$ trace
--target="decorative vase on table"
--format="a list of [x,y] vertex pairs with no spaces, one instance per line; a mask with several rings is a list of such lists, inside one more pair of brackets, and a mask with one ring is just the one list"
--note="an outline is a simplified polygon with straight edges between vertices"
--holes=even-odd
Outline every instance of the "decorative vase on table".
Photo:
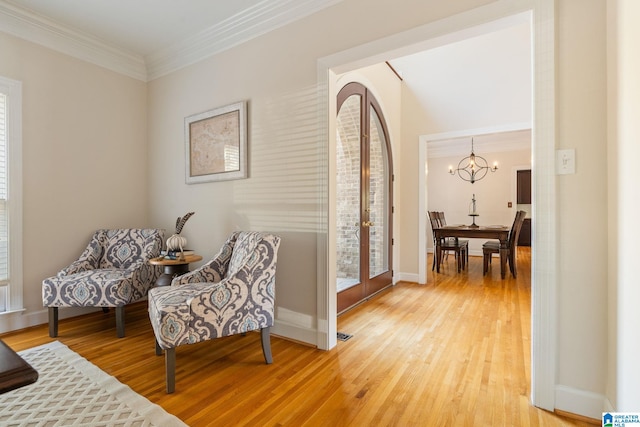
[[471,228],[479,228],[479,227],[475,222],[475,218],[480,215],[477,213],[476,206],[475,192],[472,197],[472,201],[469,207],[469,216],[471,216],[473,220],[472,224],[468,226]]
[[184,248],[186,247],[187,241],[185,237],[180,235],[181,232],[186,222],[195,212],[190,212],[181,217],[177,217],[176,224],[175,233],[168,238],[166,242],[167,250],[170,251],[178,251],[183,252]]

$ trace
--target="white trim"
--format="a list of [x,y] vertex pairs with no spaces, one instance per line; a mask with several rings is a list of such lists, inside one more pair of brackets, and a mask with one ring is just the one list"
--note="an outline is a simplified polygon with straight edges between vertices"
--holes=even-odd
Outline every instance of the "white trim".
[[616,410],[609,399],[607,398],[605,398],[604,404],[604,408],[603,412],[616,412]]
[[555,405],[555,396],[554,389],[556,373],[557,341],[557,259],[556,226],[557,220],[555,163],[555,138],[556,132],[555,111],[555,40],[556,36],[555,19],[555,0],[533,0],[533,83],[532,186],[533,216],[535,220],[532,224],[532,240],[534,244],[532,251],[532,327],[531,399],[533,404],[544,409],[553,410]]
[[0,91],[7,95],[7,172],[8,192],[7,196],[8,206],[9,260],[9,300],[8,311],[19,311],[23,309],[23,242],[22,169],[22,82],[0,77]]
[[308,329],[312,329],[314,326],[314,317],[310,315],[297,312],[287,309],[283,307],[276,307],[277,320],[283,322],[303,328]]
[[0,27],[1,31],[65,54],[139,80],[146,81],[147,75],[146,67],[142,56],[108,44],[91,35],[66,27],[46,18],[0,0]]
[[320,192],[318,225],[317,254],[317,347],[323,350],[329,350],[337,346],[337,283],[336,262],[337,240],[335,229],[337,183],[335,174],[328,173],[336,170],[335,120],[328,119],[337,116],[337,103],[329,101],[337,98],[336,88],[331,84],[335,79],[335,75],[332,71],[330,66],[321,59],[317,62],[318,138],[318,157],[322,163],[319,168],[319,182],[326,183]]
[[[0,334],[19,330],[48,323],[48,309],[33,311],[32,310],[26,311],[25,310],[17,311],[0,316]],[[100,308],[90,307],[62,307],[59,311],[59,320],[96,312]]]
[[[417,274],[413,273],[400,272],[395,274],[394,277],[394,281],[393,283],[394,285],[401,281],[410,282],[415,282],[415,283],[419,282],[419,277]],[[426,283],[422,283],[420,284],[424,284]]]
[[446,138],[440,138],[445,134],[433,135],[426,135],[425,139],[428,146],[429,158],[438,158],[456,156],[465,156],[469,154],[471,137],[473,137],[474,147],[476,153],[481,154],[511,151],[531,150],[531,127],[521,129],[504,131],[498,130],[482,133],[470,131],[464,134],[457,132],[458,136]]
[[160,51],[150,54],[145,57],[101,40],[94,36],[60,24],[52,20],[19,7],[0,0],[0,27],[1,31],[119,73],[145,82],[168,74],[276,29],[338,3],[343,0],[265,0],[197,34]]
[[510,123],[488,127],[470,129],[432,134],[427,135],[427,141],[432,142],[453,139],[471,137],[469,136],[485,135],[489,135],[502,133],[522,131],[531,129],[531,122],[522,122],[520,123]]
[[314,346],[316,342],[317,331],[314,329],[309,329],[277,319],[276,318],[275,323],[270,332],[275,335],[283,337]]
[[178,70],[264,34],[338,3],[343,0],[265,0],[197,34],[158,52],[146,56],[148,79],[152,80]]
[[[322,58],[318,60],[318,85],[323,88],[330,87],[329,71],[341,73],[376,63],[389,58],[414,53],[426,45],[440,43],[450,35],[460,36],[463,32],[473,33],[477,26],[490,26],[491,21],[502,20],[532,12],[534,40],[533,48],[534,62],[533,155],[537,169],[534,178],[533,194],[536,198],[534,238],[537,243],[532,256],[532,281],[535,285],[532,294],[532,403],[536,406],[553,411],[555,400],[556,303],[557,271],[555,264],[556,247],[555,236],[556,220],[554,160],[555,142],[555,20],[555,0],[499,0],[489,4],[401,33]],[[325,265],[319,264],[319,269],[327,272],[325,283],[318,281],[318,323],[326,315],[329,337],[338,331],[330,329],[335,322],[336,313],[329,310],[328,301],[336,296],[331,294],[331,283],[335,281],[335,273],[331,267],[335,262],[335,252],[329,246]],[[319,137],[328,142],[328,183],[334,171],[331,167],[331,148],[335,143],[335,135],[328,131],[333,120],[329,113],[329,126],[322,127],[326,119],[320,121]],[[336,196],[330,190],[326,223],[329,241],[335,238],[335,224],[330,220],[334,215],[331,198]],[[319,115],[326,115],[330,99],[324,93],[319,99]],[[426,161],[426,147],[419,155],[420,164]],[[421,254],[426,255],[426,243],[417,248]],[[418,216],[420,220],[425,213],[423,209]],[[419,272],[426,277],[426,268]],[[418,197],[424,197],[422,190]]]
[[561,385],[555,386],[556,394],[556,408],[563,411],[584,416],[598,420],[600,420],[603,412],[608,411],[611,405],[604,395]]

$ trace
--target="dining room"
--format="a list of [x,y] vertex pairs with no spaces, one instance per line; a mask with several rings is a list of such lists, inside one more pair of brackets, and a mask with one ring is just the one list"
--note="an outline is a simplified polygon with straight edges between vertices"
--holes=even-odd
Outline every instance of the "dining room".
[[[531,133],[529,129],[518,130],[485,134],[473,136],[473,149],[477,164],[481,163],[480,157],[486,161],[488,169],[477,174],[472,184],[466,171],[461,170],[469,161],[472,137],[444,138],[428,142],[428,180],[426,178],[427,210],[444,212],[447,227],[474,226],[497,230],[501,227],[511,229],[517,211],[526,211],[525,220],[529,223],[520,230],[519,245],[531,246],[531,216],[532,210],[531,189]],[[480,234],[476,233],[461,235],[468,240],[468,255],[483,257],[483,244],[489,239],[495,240],[499,238],[496,233]],[[427,252],[435,253],[434,238],[432,227],[427,227]]]

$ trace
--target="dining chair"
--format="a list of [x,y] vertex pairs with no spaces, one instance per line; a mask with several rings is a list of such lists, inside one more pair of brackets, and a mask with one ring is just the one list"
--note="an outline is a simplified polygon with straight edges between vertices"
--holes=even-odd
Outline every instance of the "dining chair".
[[[446,239],[448,239],[452,244],[455,243],[461,246],[461,252],[464,256],[462,259],[462,264],[463,270],[469,259],[469,252],[468,248],[469,242],[467,239],[462,239],[455,237],[450,237]],[[440,227],[446,226],[447,224],[444,212],[436,212]]]
[[[461,263],[462,261],[462,269],[464,270],[465,265],[469,263],[469,240],[465,239],[461,239],[457,237],[446,237],[451,245],[455,244],[460,246],[460,252],[462,256]],[[441,228],[447,225],[447,221],[444,216],[444,212],[436,212],[436,215]]]
[[[464,239],[452,238],[454,237],[440,239],[439,245],[435,237],[435,231],[434,234],[434,254],[432,268],[432,272],[435,268],[438,257],[443,262],[443,253],[447,253],[454,252],[458,272],[465,269],[466,265],[468,262],[468,240]],[[444,212],[428,211],[428,213],[432,229],[433,230],[440,228],[446,225],[446,221],[444,216]],[[440,256],[438,256],[438,249],[440,252]]]
[[[509,234],[507,245],[507,259],[509,266],[509,268],[514,278],[518,277],[517,276],[516,260],[517,256],[517,241],[526,215],[525,211],[520,210],[516,212],[516,215]],[[492,254],[500,252],[500,242],[493,240],[483,243],[483,276],[488,272],[489,265],[491,264]]]

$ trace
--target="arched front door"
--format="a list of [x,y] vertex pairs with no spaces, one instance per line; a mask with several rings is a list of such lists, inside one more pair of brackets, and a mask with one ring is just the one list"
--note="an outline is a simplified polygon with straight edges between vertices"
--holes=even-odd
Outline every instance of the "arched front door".
[[339,93],[337,99],[337,268],[337,312],[342,312],[392,284],[392,160],[387,128],[380,106],[368,89],[359,83],[348,83]]

